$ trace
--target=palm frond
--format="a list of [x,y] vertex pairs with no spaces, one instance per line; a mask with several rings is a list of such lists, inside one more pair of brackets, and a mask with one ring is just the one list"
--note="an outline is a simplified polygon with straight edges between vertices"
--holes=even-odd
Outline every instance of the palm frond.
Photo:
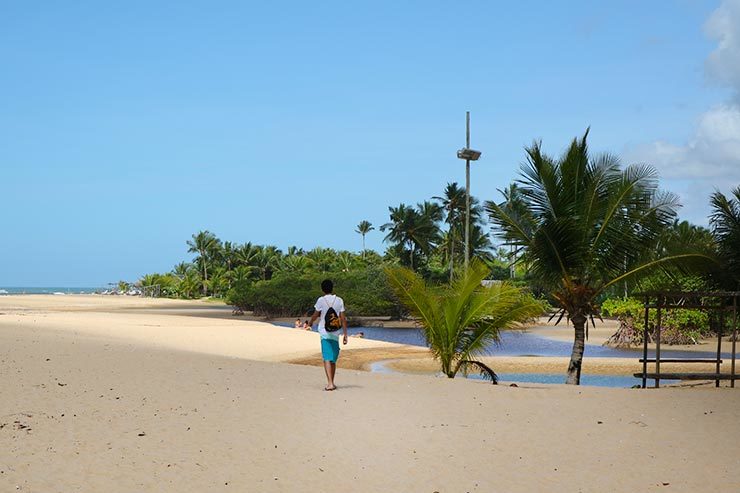
[[489,367],[480,361],[472,360],[461,360],[458,369],[463,372],[463,374],[467,376],[472,370],[477,371],[480,376],[485,380],[491,381],[493,385],[497,385],[499,380],[498,375]]

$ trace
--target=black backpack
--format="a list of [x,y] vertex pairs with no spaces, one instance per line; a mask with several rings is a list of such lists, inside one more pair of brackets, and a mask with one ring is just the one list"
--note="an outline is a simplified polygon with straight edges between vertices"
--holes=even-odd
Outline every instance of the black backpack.
[[325,328],[326,332],[334,332],[338,331],[341,327],[341,320],[339,316],[335,310],[334,311],[333,305],[336,300],[336,295],[334,299],[324,316]]

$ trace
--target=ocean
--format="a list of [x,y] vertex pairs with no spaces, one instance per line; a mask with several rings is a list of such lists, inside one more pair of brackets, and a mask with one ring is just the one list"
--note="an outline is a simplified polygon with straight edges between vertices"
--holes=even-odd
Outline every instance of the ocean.
[[6,287],[0,285],[0,295],[21,294],[90,294],[103,292],[106,288],[98,287]]

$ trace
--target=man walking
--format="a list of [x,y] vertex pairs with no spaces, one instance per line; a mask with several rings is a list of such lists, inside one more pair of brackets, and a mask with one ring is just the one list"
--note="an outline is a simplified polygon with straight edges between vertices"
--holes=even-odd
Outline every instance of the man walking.
[[[333,293],[333,282],[328,279],[321,282],[321,288],[324,295],[317,299],[309,325],[313,325],[317,318],[319,319],[318,329],[321,339],[322,356],[327,380],[327,385],[324,390],[329,391],[335,390],[334,378],[336,370],[336,364],[340,350],[339,343],[339,324],[343,331],[343,344],[347,345],[347,323],[343,299]],[[331,323],[336,316],[339,320],[334,323]],[[330,321],[327,327],[327,317]]]

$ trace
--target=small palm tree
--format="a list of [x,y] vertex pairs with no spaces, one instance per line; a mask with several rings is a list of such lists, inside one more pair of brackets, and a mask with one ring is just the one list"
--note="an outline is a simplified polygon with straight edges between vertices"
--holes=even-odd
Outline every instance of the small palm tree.
[[367,233],[374,229],[374,228],[370,222],[366,220],[362,220],[358,225],[355,231],[362,236],[362,244],[363,260],[365,257],[365,249],[366,251],[365,242],[365,237]]
[[469,367],[476,367],[489,375],[495,382],[496,378],[492,370],[482,363],[471,358],[484,354],[492,343],[498,342],[500,330],[512,328],[523,321],[544,313],[542,304],[529,295],[505,282],[486,287],[481,284],[490,271],[481,261],[473,260],[467,272],[460,272],[448,286],[431,286],[410,269],[402,267],[390,267],[386,269],[389,281],[395,293],[413,316],[417,317],[423,329],[427,343],[435,359],[440,363],[441,371],[451,379],[460,371],[466,372]]

